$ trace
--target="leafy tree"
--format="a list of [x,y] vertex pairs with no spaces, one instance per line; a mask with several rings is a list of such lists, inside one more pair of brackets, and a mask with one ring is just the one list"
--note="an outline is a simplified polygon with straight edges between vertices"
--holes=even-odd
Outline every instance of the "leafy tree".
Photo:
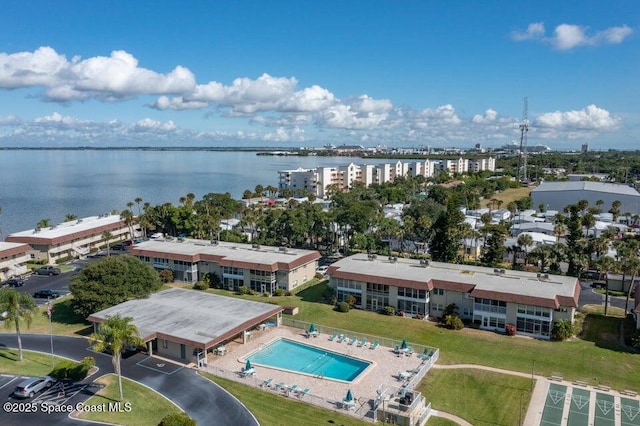
[[158,426],[196,426],[196,421],[189,417],[187,413],[182,412],[178,413],[170,414],[164,417],[160,422]]
[[505,249],[504,243],[506,239],[507,230],[503,225],[491,225],[486,227],[487,233],[486,244],[483,248],[481,258],[482,263],[489,266],[496,266],[503,261]]
[[68,213],[65,217],[65,221],[68,222],[75,220],[79,217],[78,216],[73,214]]
[[88,265],[78,274],[72,278],[71,283],[69,287],[73,296],[71,303],[74,311],[84,319],[91,314],[123,302],[131,298],[138,298],[145,297],[161,288],[162,284],[158,274],[151,266],[132,256],[125,255],[110,257],[106,257]]
[[36,226],[40,228],[45,228],[50,226],[50,219],[41,219],[37,224]]
[[523,233],[518,236],[517,243],[524,251],[525,253],[524,265],[526,266],[528,262],[528,257],[529,255],[528,248],[532,246],[534,241],[531,235],[527,233]]
[[441,212],[434,224],[434,232],[433,237],[430,243],[430,250],[432,257],[435,261],[448,262],[456,263],[459,259],[460,233],[460,225],[464,220],[464,215],[450,203],[446,211]]
[[574,329],[572,323],[567,319],[562,319],[555,322],[553,327],[551,331],[551,337],[555,340],[565,340],[571,337],[574,333]]
[[91,344],[95,344],[94,349],[98,352],[102,352],[107,351],[111,353],[112,360],[112,364],[117,375],[119,388],[119,400],[123,401],[123,396],[121,370],[120,364],[122,353],[127,346],[140,346],[143,342],[139,335],[137,327],[130,322],[134,319],[130,317],[121,317],[118,315],[107,317],[105,321],[100,324],[97,332],[93,333],[90,337]]
[[174,282],[174,272],[168,269],[163,269],[159,274],[160,279],[162,283],[169,283]]
[[15,328],[18,342],[19,360],[23,361],[23,355],[20,328],[22,322],[29,328],[32,321],[33,312],[36,310],[36,304],[32,297],[26,293],[19,292],[14,289],[0,289],[0,313],[4,313],[4,324],[6,329]]

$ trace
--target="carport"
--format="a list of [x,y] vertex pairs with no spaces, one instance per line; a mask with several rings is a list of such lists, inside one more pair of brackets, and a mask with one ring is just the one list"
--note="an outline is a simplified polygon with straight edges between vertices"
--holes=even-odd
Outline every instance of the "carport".
[[280,325],[283,308],[276,305],[223,296],[192,290],[174,288],[152,294],[148,298],[131,300],[95,313],[89,316],[88,320],[94,323],[94,329],[108,317],[118,314],[122,317],[132,317],[132,322],[138,329],[140,336],[147,345],[150,356],[154,353],[185,363],[193,362],[206,363],[205,353],[221,346],[230,341],[239,339],[244,344],[251,335],[251,330],[268,323],[276,325]]

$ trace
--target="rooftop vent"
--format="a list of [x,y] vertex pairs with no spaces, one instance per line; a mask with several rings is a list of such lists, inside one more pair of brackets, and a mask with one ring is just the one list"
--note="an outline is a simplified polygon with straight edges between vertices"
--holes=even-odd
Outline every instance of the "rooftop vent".
[[34,230],[34,233],[37,233],[41,231],[41,227],[40,226],[36,226]]
[[375,254],[368,254],[368,257],[367,255],[368,260],[372,261],[377,259],[377,255]]
[[252,248],[257,250],[260,249],[260,245],[258,244],[252,244]]
[[213,240],[213,238],[210,242],[211,245],[217,245],[218,243],[218,241],[217,240]]
[[395,256],[389,256],[388,259],[391,263],[393,263],[397,262],[398,258]]
[[430,262],[428,261],[430,260],[426,260],[422,259],[424,260],[420,260],[420,266],[423,267],[428,267]]
[[288,251],[287,247],[280,247],[277,249],[281,252],[286,253]]
[[495,270],[494,268],[494,273],[498,275],[504,275],[506,272],[507,271],[503,268],[496,268]]
[[549,274],[538,273],[537,276],[538,279],[543,280],[549,280]]
[[78,219],[76,223],[77,224],[79,224],[83,222],[83,219]]

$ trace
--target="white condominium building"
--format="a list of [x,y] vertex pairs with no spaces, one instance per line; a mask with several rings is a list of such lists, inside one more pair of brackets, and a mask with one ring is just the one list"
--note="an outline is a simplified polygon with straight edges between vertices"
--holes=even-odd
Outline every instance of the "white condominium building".
[[456,160],[447,160],[435,161],[426,159],[422,161],[404,162],[399,161],[392,163],[357,165],[353,163],[343,166],[321,167],[311,169],[279,170],[279,189],[306,190],[320,197],[325,197],[328,186],[333,185],[340,190],[347,190],[353,187],[356,182],[360,182],[367,186],[374,184],[381,184],[394,181],[397,177],[406,176],[423,176],[427,178],[433,177],[438,172],[447,170],[451,173],[467,173],[470,169],[476,171],[488,170],[495,171],[495,161],[492,157],[476,161],[460,158]]
[[31,258],[30,254],[31,248],[29,245],[21,243],[0,242],[0,281],[25,274],[28,270],[26,264]]

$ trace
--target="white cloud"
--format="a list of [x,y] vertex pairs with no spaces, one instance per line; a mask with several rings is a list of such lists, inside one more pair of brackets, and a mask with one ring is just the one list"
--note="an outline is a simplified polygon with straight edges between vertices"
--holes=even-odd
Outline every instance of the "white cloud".
[[129,126],[130,131],[138,133],[138,132],[153,133],[163,133],[172,132],[176,130],[176,126],[172,120],[165,122],[154,120],[149,118],[145,118],[136,122]]
[[318,126],[323,127],[345,129],[370,129],[391,124],[386,122],[393,108],[392,102],[386,99],[378,100],[371,98],[366,95],[363,95],[358,97],[345,99],[342,103],[336,103],[326,108],[315,116]]
[[495,121],[497,117],[497,112],[490,108],[485,111],[484,115],[477,114],[472,118],[472,122],[478,124],[490,123]]
[[595,105],[590,105],[580,110],[574,110],[562,112],[558,111],[542,114],[534,121],[533,126],[538,129],[538,134],[541,138],[550,139],[563,138],[567,139],[586,138],[591,138],[600,133],[613,131],[617,129],[621,122],[621,118],[613,116],[607,110],[600,108]]
[[513,31],[511,36],[513,40],[517,41],[521,41],[534,39],[538,39],[543,37],[545,32],[544,22],[538,22],[536,23],[532,23],[528,25],[527,30],[523,31]]
[[555,27],[552,37],[545,37],[545,28],[543,22],[529,24],[527,31],[516,31],[512,33],[512,39],[516,41],[536,40],[548,43],[559,50],[569,50],[581,46],[595,46],[605,44],[618,44],[622,42],[633,33],[633,29],[626,25],[612,27],[599,31],[594,34],[589,34],[589,27],[572,24],[563,23]]
[[41,47],[33,52],[21,52],[13,54],[0,53],[0,88],[7,88],[11,89],[33,87],[45,88],[44,99],[60,102],[67,102],[95,98],[109,101],[149,94],[173,94],[191,91],[195,88],[195,76],[186,68],[178,66],[166,75],[140,67],[136,58],[124,51],[113,51],[109,57],[98,56],[82,60],[78,57],[73,57],[71,61],[50,47]]

